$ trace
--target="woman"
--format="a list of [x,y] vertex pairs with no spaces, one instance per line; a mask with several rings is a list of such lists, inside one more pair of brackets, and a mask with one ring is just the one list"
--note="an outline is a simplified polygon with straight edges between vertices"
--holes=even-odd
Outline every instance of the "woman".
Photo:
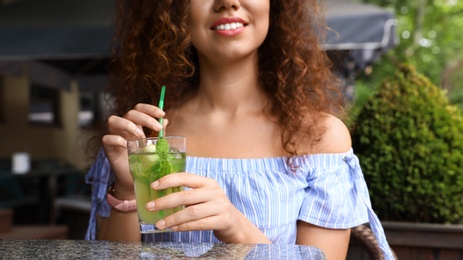
[[[169,175],[151,184],[153,190],[182,185],[192,189],[155,200],[145,206],[152,211],[186,205],[185,209],[158,222],[157,227],[189,232],[165,233],[144,237],[148,240],[243,243],[294,243],[316,246],[323,250],[329,260],[346,258],[351,228],[370,221],[387,257],[392,257],[379,222],[371,207],[366,186],[357,159],[353,153],[348,129],[334,114],[340,111],[340,103],[326,56],[320,48],[320,11],[315,0],[208,0],[168,1],[120,0],[117,5],[116,36],[110,93],[114,99],[114,115],[107,120],[107,133],[102,137],[103,148],[87,177],[93,184],[93,209],[87,239],[140,240],[136,211],[124,212],[109,208],[106,202],[106,188],[115,179],[113,196],[120,200],[134,200],[133,182],[129,173],[126,140],[141,138],[161,130],[158,118],[168,118],[167,134],[186,136],[188,149],[187,172]],[[167,86],[164,112],[156,106],[162,84]],[[96,226],[96,210],[102,217]]]

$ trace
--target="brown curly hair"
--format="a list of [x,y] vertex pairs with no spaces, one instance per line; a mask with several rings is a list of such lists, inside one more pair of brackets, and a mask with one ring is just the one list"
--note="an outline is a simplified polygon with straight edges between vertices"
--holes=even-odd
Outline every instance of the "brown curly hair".
[[[323,112],[332,113],[341,105],[342,101],[330,70],[330,62],[320,44],[325,31],[322,8],[317,4],[317,0],[270,0],[270,27],[267,37],[259,49],[260,83],[270,101],[270,113],[283,126],[281,138],[284,149],[291,155],[298,155],[296,139],[304,138],[312,143],[318,140],[324,130],[318,124]],[[170,94],[166,96],[165,109],[177,105],[198,88],[199,79],[196,51],[192,45],[187,25],[189,17],[189,0],[158,0],[154,1],[136,0],[118,0],[116,7],[115,33],[109,92],[115,106],[112,111],[120,117],[140,102],[153,104],[157,104],[161,86],[166,85]]]

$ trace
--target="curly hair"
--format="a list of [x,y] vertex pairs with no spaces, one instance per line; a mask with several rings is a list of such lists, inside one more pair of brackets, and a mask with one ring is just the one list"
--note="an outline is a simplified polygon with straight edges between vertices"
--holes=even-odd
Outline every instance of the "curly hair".
[[[299,155],[296,141],[303,137],[305,141],[316,142],[324,131],[319,122],[324,113],[333,113],[342,103],[339,91],[333,81],[334,77],[330,69],[331,64],[320,44],[325,31],[324,18],[321,6],[314,0],[270,0],[270,26],[268,35],[259,49],[259,80],[270,101],[270,112],[280,125],[284,125],[281,136],[282,146],[291,155]],[[189,0],[158,0],[154,1],[136,0],[118,0],[116,6],[115,35],[113,42],[113,58],[111,62],[110,84],[109,93],[114,102],[113,113],[121,116],[140,102],[157,104],[160,88],[166,84],[169,94],[166,98],[166,110],[177,105],[198,88],[199,81],[196,51],[191,42],[191,37],[187,28],[189,16]]]

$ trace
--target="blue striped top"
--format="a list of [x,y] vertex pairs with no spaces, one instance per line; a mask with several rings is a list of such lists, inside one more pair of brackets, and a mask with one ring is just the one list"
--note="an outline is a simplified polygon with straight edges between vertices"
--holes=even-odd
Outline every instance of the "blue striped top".
[[[347,229],[369,222],[372,229],[387,259],[394,259],[386,239],[381,223],[372,209],[367,186],[357,158],[351,148],[347,153],[327,154],[316,154],[294,157],[292,162],[299,167],[295,172],[291,171],[284,157],[251,159],[232,159],[187,157],[187,172],[215,179],[225,192],[232,203],[274,243],[285,244],[296,244],[297,220],[304,221],[322,227],[336,229]],[[87,182],[93,184],[92,195],[92,210],[86,239],[96,239],[96,214],[107,218],[110,213],[110,208],[106,201],[106,191],[108,185],[114,178],[104,152],[100,150],[99,156],[87,175]],[[144,235],[142,240],[151,241],[194,242],[218,242],[212,231],[172,232]]]

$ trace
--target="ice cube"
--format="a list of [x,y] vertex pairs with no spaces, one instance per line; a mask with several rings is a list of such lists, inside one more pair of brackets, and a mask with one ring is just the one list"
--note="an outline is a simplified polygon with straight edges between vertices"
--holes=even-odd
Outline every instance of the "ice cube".
[[156,145],[152,144],[154,145],[149,145],[143,148],[144,160],[148,161],[149,162],[153,162],[158,160],[159,158],[159,157],[156,153]]
[[154,154],[147,155],[146,154],[145,159],[150,162],[154,162],[159,160],[159,155],[158,155],[154,153]]
[[182,159],[182,156],[179,150],[173,147],[169,147],[169,152],[168,150],[170,157],[171,155],[173,159]]
[[156,151],[156,145],[152,144],[154,145],[149,145],[143,148],[143,152],[146,153],[155,153]]

